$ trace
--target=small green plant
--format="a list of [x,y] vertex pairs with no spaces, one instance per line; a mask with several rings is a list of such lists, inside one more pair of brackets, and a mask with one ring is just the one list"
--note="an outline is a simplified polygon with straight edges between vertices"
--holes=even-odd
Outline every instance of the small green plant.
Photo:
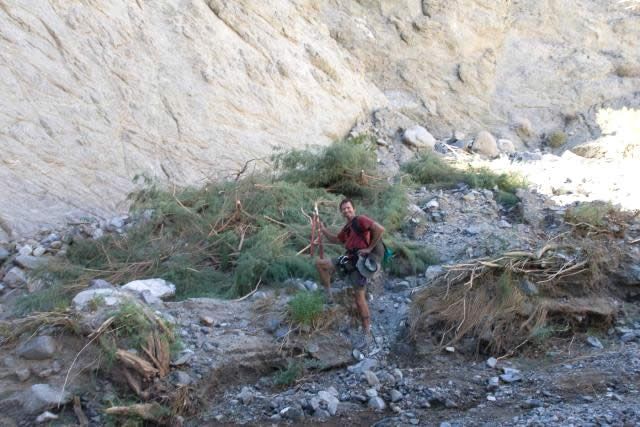
[[587,224],[593,226],[597,226],[601,227],[605,225],[606,221],[606,217],[614,208],[611,203],[599,201],[595,201],[591,202],[584,202],[568,209],[565,213],[565,221],[574,224]]
[[295,383],[298,379],[302,377],[304,373],[304,366],[301,362],[297,361],[289,361],[287,367],[278,371],[275,375],[274,380],[274,384],[280,386],[289,386]]
[[88,307],[90,311],[94,312],[105,305],[105,300],[104,296],[100,295],[95,295],[88,303]]
[[313,292],[299,292],[288,302],[288,311],[292,321],[297,324],[312,326],[315,321],[319,319],[323,312],[324,296],[321,291]]
[[114,318],[112,325],[115,332],[115,336],[125,340],[128,347],[135,348],[140,348],[145,341],[152,328],[152,323],[145,313],[143,308],[139,304],[132,302],[127,302],[120,306],[120,308],[113,314]]
[[557,131],[552,133],[548,136],[547,143],[550,147],[554,148],[558,148],[564,145],[567,141],[567,134],[561,131]]

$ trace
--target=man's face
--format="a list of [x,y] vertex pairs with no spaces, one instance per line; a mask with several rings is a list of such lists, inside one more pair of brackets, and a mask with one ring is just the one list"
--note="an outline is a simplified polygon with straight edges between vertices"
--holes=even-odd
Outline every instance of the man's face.
[[345,219],[350,220],[354,218],[355,216],[355,210],[353,206],[350,202],[348,202],[341,205],[340,210],[342,214]]

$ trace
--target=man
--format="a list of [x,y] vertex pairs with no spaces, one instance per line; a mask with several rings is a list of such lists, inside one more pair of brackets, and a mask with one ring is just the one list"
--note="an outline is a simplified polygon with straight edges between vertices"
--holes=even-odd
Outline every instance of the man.
[[367,258],[371,266],[371,261],[375,262],[374,266],[380,267],[383,254],[382,245],[378,245],[385,228],[365,215],[357,216],[353,202],[349,199],[343,199],[339,206],[341,213],[347,222],[338,234],[334,234],[322,224],[320,229],[330,242],[344,244],[346,251],[345,255],[332,259],[318,259],[315,264],[319,274],[321,283],[326,291],[328,299],[332,303],[331,282],[331,276],[337,269],[346,276],[355,292],[355,302],[362,324],[362,336],[355,346],[359,348],[365,347],[371,342],[370,321],[370,315],[366,297],[367,278],[356,267],[360,256],[363,260]]

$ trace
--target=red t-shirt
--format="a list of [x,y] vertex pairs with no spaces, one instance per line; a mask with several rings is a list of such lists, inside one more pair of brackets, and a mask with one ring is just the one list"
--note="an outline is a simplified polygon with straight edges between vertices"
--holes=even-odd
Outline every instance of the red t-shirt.
[[357,249],[363,249],[368,247],[371,238],[370,233],[371,226],[373,225],[374,221],[365,215],[359,215],[353,220],[357,221],[363,236],[351,228],[351,221],[343,227],[343,229],[338,233],[337,238],[344,244],[347,251]]

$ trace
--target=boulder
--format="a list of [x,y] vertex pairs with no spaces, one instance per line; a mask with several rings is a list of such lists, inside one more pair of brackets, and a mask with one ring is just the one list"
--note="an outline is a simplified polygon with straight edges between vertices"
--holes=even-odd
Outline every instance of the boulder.
[[486,131],[481,131],[476,137],[473,143],[472,147],[472,151],[479,154],[492,158],[498,156],[499,152],[496,140],[492,134]]
[[43,257],[38,257],[30,255],[19,255],[15,258],[14,263],[23,268],[28,270],[32,270],[40,267],[45,265],[49,262],[49,258]]
[[109,306],[116,306],[127,300],[131,300],[132,296],[128,293],[114,288],[98,288],[94,289],[88,289],[77,294],[72,300],[73,306],[77,311],[83,311],[87,309],[91,301],[99,301],[100,305]]
[[162,299],[170,297],[175,295],[175,285],[163,279],[155,278],[154,279],[138,280],[130,282],[121,287],[123,290],[127,290],[142,295],[146,290],[154,297]]
[[50,358],[56,353],[56,343],[53,337],[49,336],[38,336],[24,343],[18,348],[17,353],[23,358],[31,360],[42,360]]
[[18,287],[27,283],[27,279],[25,274],[23,270],[18,267],[13,267],[5,274],[2,280],[8,286],[12,288]]
[[498,139],[497,144],[499,151],[506,154],[510,154],[515,153],[515,147],[513,142],[509,140],[505,139]]
[[8,258],[10,254],[8,250],[1,246],[0,247],[0,263],[1,263]]
[[53,387],[47,384],[36,384],[22,394],[22,399],[23,409],[30,414],[40,413],[45,410],[68,403],[71,399],[71,395],[68,391],[63,394],[61,388]]
[[433,150],[436,142],[435,138],[422,126],[417,125],[409,128],[404,131],[402,139],[405,144],[419,149],[426,149]]

